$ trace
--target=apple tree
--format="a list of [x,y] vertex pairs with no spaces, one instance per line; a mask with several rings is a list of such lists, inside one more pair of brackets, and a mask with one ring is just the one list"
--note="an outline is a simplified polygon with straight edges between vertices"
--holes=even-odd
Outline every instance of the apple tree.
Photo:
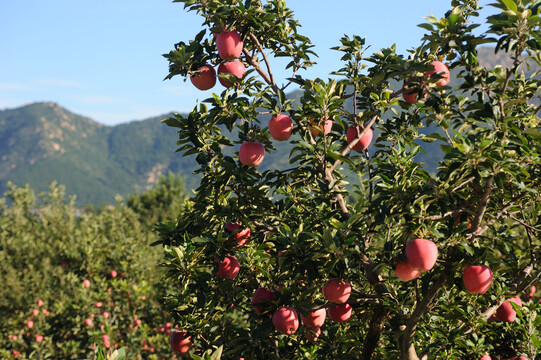
[[[496,14],[487,18],[480,32],[479,5],[476,0],[453,0],[444,18],[427,17],[420,45],[405,54],[397,54],[395,45],[370,53],[368,40],[352,34],[336,40],[342,62],[328,79],[304,77],[305,70],[315,64],[316,51],[284,0],[174,0],[202,17],[202,29],[193,40],[178,42],[168,54],[169,78],[189,78],[198,89],[211,89],[207,98],[188,114],[174,114],[163,122],[177,130],[179,151],[196,159],[201,180],[176,222],[159,224],[160,242],[164,249],[168,279],[177,289],[164,300],[180,329],[171,347],[193,359],[209,358],[246,359],[476,359],[533,358],[541,352],[541,310],[535,286],[541,276],[541,188],[541,134],[539,130],[541,43],[540,0],[497,0],[491,6]],[[478,57],[479,46],[491,46],[495,56],[504,54],[508,61],[496,66],[483,66]],[[291,76],[278,80],[272,68],[283,65]],[[295,88],[294,97],[285,94]]]

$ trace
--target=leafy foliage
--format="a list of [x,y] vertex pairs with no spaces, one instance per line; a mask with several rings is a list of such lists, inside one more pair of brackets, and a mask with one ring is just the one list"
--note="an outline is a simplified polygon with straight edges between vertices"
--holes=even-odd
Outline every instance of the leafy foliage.
[[28,187],[20,187],[10,184],[5,198],[0,199],[0,279],[1,284],[0,295],[0,359],[70,359],[95,358],[122,359],[121,354],[130,359],[171,359],[166,337],[173,328],[167,316],[160,309],[159,301],[167,293],[166,284],[159,284],[163,273],[155,269],[160,253],[147,245],[157,238],[146,221],[159,219],[170,221],[181,209],[173,202],[167,203],[164,198],[181,199],[185,196],[181,180],[170,176],[159,181],[161,185],[149,193],[130,197],[130,206],[120,204],[94,212],[82,212],[73,206],[73,198],[66,199],[64,187],[52,184],[49,192],[40,194],[39,204],[33,191]]
[[[366,56],[366,40],[356,36],[344,36],[335,50],[342,52],[343,66],[334,72],[338,80],[306,79],[299,73],[312,63],[313,50],[308,38],[298,33],[300,28],[284,1],[176,0],[203,17],[203,29],[194,41],[178,43],[166,57],[169,62],[169,78],[189,75],[203,63],[221,63],[212,33],[233,29],[240,33],[244,44],[242,60],[251,69],[234,86],[206,100],[186,116],[176,114],[163,121],[178,130],[180,150],[187,156],[195,155],[202,181],[176,223],[159,228],[166,255],[164,264],[176,289],[165,302],[178,324],[192,335],[195,351],[208,351],[223,346],[223,358],[280,359],[286,358],[351,359],[477,359],[488,352],[499,358],[523,354],[533,359],[540,351],[540,306],[537,298],[515,307],[517,319],[512,323],[486,321],[506,298],[521,294],[540,279],[540,138],[537,100],[541,83],[537,73],[525,74],[518,69],[525,60],[539,63],[539,1],[499,0],[493,5],[502,12],[487,19],[487,33],[476,34],[479,6],[475,0],[454,0],[444,18],[428,17],[422,44],[407,56],[397,54],[395,45]],[[316,343],[303,338],[306,327],[289,336],[275,332],[269,315],[282,306],[293,306],[299,313],[330,306],[320,290],[330,277],[350,281],[354,290],[348,302],[354,309],[352,318],[344,324],[327,320]],[[260,141],[269,153],[284,145],[271,142],[261,115],[287,112],[294,121],[289,160],[292,167],[284,169],[246,167],[239,163],[236,150],[243,141]],[[405,243],[418,237],[432,240],[440,250],[436,267],[410,282],[402,282],[393,274],[396,261],[404,260]],[[461,280],[462,270],[469,264],[488,264],[495,275],[491,288],[484,296],[467,294]],[[511,54],[512,65],[489,68],[479,65],[478,46],[491,43]],[[356,128],[359,139],[371,126],[379,130],[370,152],[353,153],[344,136],[349,127]],[[234,281],[216,277],[214,259],[233,254],[240,261],[240,272]],[[434,171],[429,171],[416,156],[436,140],[445,154]],[[275,300],[267,302],[261,316],[251,309],[251,296],[260,286],[274,290]],[[235,246],[224,226],[229,221],[251,229],[251,238],[245,246]],[[290,59],[291,76],[282,87],[272,75],[272,60],[284,56]],[[459,80],[438,87],[443,75],[425,76],[433,61],[444,61]],[[298,84],[302,93],[297,104],[287,101],[283,90],[291,83]],[[403,90],[395,84],[407,84],[420,99],[415,105],[401,100]],[[309,128],[328,119],[335,123],[329,134],[314,135]],[[238,141],[226,136],[223,128],[239,130]],[[360,179],[358,186],[348,186],[351,172]]]

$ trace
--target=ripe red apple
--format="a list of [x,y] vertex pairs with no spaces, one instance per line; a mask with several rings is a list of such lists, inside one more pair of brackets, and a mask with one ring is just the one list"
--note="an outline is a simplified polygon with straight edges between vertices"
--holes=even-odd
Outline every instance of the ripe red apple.
[[202,90],[206,90],[210,89],[215,86],[216,82],[216,72],[214,68],[210,65],[202,65],[197,71],[197,73],[191,76],[190,79],[192,83],[197,89]]
[[118,276],[117,271],[113,270],[112,270],[110,273],[110,274],[112,278],[116,278],[117,274]]
[[434,74],[438,73],[442,76],[439,81],[434,84],[439,87],[444,86],[448,84],[450,80],[450,73],[446,65],[439,61],[435,61],[430,64],[434,67],[434,70],[429,71],[425,73],[425,78],[430,79],[430,77]]
[[35,338],[36,342],[38,342],[38,343],[43,341],[44,338],[43,335],[36,335]]
[[274,312],[272,319],[273,324],[276,330],[284,334],[289,335],[293,334],[297,330],[299,326],[299,322],[298,317],[296,312],[293,308],[289,307],[282,307]]
[[339,322],[339,323],[348,321],[352,314],[352,307],[348,304],[346,303],[338,305],[329,307],[327,309],[330,318],[335,322]]
[[401,280],[406,282],[415,279],[422,273],[419,271],[411,268],[406,261],[399,261],[396,265],[395,271],[395,275]]
[[249,166],[256,166],[260,165],[263,160],[265,152],[265,148],[261,143],[255,142],[245,142],[240,146],[239,153],[239,159],[242,164]]
[[240,57],[243,49],[243,43],[239,33],[235,31],[223,31],[223,32],[216,34],[215,41],[216,39],[216,46],[220,57],[224,60],[232,60]]
[[469,293],[474,294],[474,293],[483,294],[488,290],[492,282],[493,278],[493,274],[491,270],[488,266],[482,265],[471,265],[466,267],[463,273],[463,281],[466,289]]
[[289,139],[291,135],[292,131],[293,125],[291,118],[287,115],[283,114],[279,114],[279,115],[271,117],[269,121],[268,128],[270,133],[274,140],[281,141],[285,141]]
[[33,322],[32,320],[28,320],[26,323],[26,326],[29,328],[33,328],[34,323]]
[[217,257],[214,261],[218,263],[219,267],[217,275],[218,278],[223,278],[232,280],[237,276],[240,270],[240,264],[236,257],[227,255],[222,262]]
[[334,278],[329,280],[323,288],[323,292],[328,301],[338,304],[345,303],[348,299],[350,295],[351,291],[351,285],[346,281],[340,279]]
[[90,318],[86,318],[88,319],[84,319],[86,320],[84,321],[87,326],[91,326],[92,324],[92,319]]
[[90,285],[90,281],[87,279],[86,278],[83,282],[83,286],[86,288],[88,288]]
[[305,334],[306,339],[312,342],[316,342],[321,333],[321,328],[319,327],[309,326]]
[[479,359],[481,360],[492,360],[491,356],[488,354],[486,354]]
[[[224,74],[229,73],[235,75],[237,78],[241,79],[246,71],[244,64],[240,61],[232,61],[230,62],[225,62],[220,64],[218,68],[218,74]],[[219,81],[221,85],[227,88],[232,87],[233,83],[224,79],[220,78],[219,77]]]
[[258,288],[253,294],[251,303],[253,307],[255,312],[259,315],[260,315],[267,303],[275,300],[275,296],[273,292],[271,290],[264,288]]
[[318,136],[323,129],[324,136],[325,135],[327,135],[331,130],[333,125],[333,121],[334,120],[329,119],[325,120],[324,124],[322,124],[322,121],[313,121],[311,124],[310,130],[313,135],[314,136]]
[[187,336],[187,331],[173,331],[170,336],[170,345],[173,351],[180,354],[187,354],[192,344],[191,341],[190,336]]
[[[410,88],[409,83],[405,83],[404,82],[402,95],[404,100],[405,101],[411,104],[416,104],[419,100],[418,88],[411,87]],[[424,91],[423,94],[424,94],[423,99],[426,99],[427,95]]]
[[508,299],[497,309],[496,314],[496,319],[503,322],[512,322],[514,321],[516,316],[516,312],[510,302],[513,302],[520,306],[522,306],[522,302],[519,297],[516,297]]
[[321,308],[321,309],[310,312],[305,315],[301,313],[301,319],[304,324],[309,327],[319,327],[323,326],[324,323],[326,318],[326,312],[325,308]]
[[[353,147],[352,149],[358,152],[360,152],[364,151],[368,147],[371,142],[373,137],[373,133],[372,129],[369,128],[367,131]],[[347,137],[348,144],[354,141],[357,137],[358,136],[357,131],[355,127],[349,127],[347,131],[346,137]]]
[[407,262],[410,267],[421,272],[425,272],[431,269],[435,265],[438,255],[438,249],[436,245],[432,241],[424,239],[416,239],[409,242],[406,246],[406,252]]
[[[43,305],[43,301],[42,299],[38,299],[36,303],[38,307],[41,307]],[[533,287],[534,289],[536,288],[534,287]],[[534,291],[535,293],[535,290]]]
[[236,223],[228,222],[225,226],[227,231],[231,232],[232,233],[229,238],[228,242],[231,242],[235,244],[234,246],[237,247],[244,245],[249,238],[251,234],[251,232],[249,228],[240,229],[241,225]]

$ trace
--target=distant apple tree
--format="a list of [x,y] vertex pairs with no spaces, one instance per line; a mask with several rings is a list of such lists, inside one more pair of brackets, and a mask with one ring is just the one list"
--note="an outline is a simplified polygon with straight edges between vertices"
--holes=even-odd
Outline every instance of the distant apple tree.
[[[474,0],[451,0],[450,10],[440,19],[431,16],[420,27],[426,30],[420,46],[401,56],[393,46],[371,53],[365,39],[355,35],[343,36],[335,48],[343,57],[331,79],[305,78],[302,72],[313,65],[316,52],[284,0],[174,0],[202,17],[203,29],[190,41],[177,43],[165,57],[169,62],[168,80],[176,76],[190,80],[196,88],[213,91],[187,115],[175,114],[163,122],[178,130],[180,153],[195,157],[202,180],[175,223],[158,224],[169,281],[177,288],[164,301],[181,330],[170,339],[173,350],[193,359],[472,359],[537,358],[541,352],[541,306],[535,286],[541,276],[541,132],[539,128],[541,44],[540,0],[496,0],[492,6],[497,14],[487,18],[481,34],[478,21],[479,4]],[[501,66],[485,67],[478,62],[478,46],[492,46],[495,55],[507,54],[509,61]],[[435,171],[429,171],[418,155],[436,145],[444,151]],[[272,66],[282,66],[292,74],[286,79],[277,79]],[[288,158],[288,167],[277,159],[265,165],[272,153]],[[285,91],[300,89],[297,99],[287,98]]]

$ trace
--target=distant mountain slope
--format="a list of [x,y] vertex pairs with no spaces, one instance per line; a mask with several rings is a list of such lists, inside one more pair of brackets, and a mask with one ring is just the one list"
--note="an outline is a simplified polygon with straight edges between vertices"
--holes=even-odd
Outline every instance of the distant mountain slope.
[[166,173],[170,170],[184,175],[192,172],[194,167],[193,159],[183,157],[175,151],[177,137],[175,131],[160,122],[166,115],[141,121],[137,121],[112,127],[102,125],[90,119],[74,114],[54,103],[36,103],[24,107],[0,111],[0,192],[4,191],[9,180],[21,185],[29,183],[34,190],[45,191],[53,180],[65,185],[68,193],[77,195],[77,205],[89,203],[97,205],[114,202],[114,194],[124,195],[143,190],[156,181],[160,175]]

